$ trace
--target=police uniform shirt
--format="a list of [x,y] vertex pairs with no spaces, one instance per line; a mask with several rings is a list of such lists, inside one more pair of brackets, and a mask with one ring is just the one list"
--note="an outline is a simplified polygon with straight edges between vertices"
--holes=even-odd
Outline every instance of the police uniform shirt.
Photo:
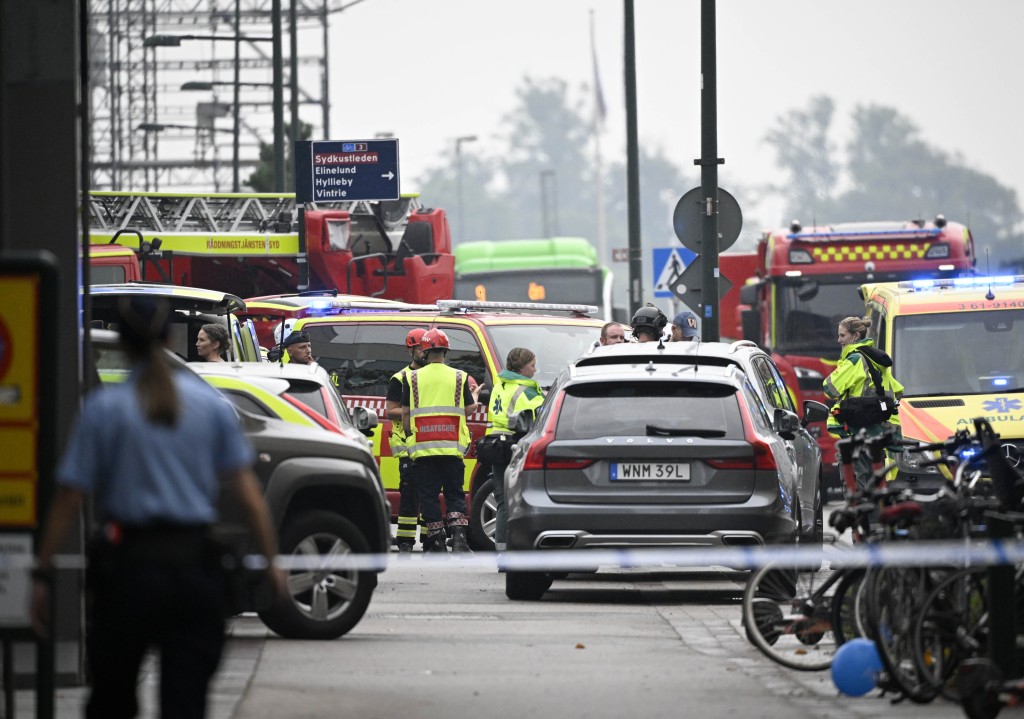
[[179,403],[179,419],[174,427],[148,422],[136,394],[134,373],[124,384],[103,387],[87,395],[56,476],[59,485],[91,494],[95,499],[99,518],[140,526],[156,523],[204,524],[216,521],[220,474],[252,465],[255,456],[252,448],[242,432],[231,404],[201,379],[187,372],[172,372]]

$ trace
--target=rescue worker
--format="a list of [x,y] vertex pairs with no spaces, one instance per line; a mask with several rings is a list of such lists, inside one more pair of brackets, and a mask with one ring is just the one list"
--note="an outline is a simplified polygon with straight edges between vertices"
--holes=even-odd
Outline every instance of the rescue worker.
[[646,342],[659,341],[667,322],[667,318],[661,311],[651,303],[647,303],[644,307],[639,308],[634,314],[630,323],[634,339],[639,342]]
[[698,325],[697,317],[692,312],[686,311],[680,311],[673,320],[671,328],[671,342],[688,342],[699,338]]
[[[468,449],[470,438],[466,417],[476,409],[479,387],[471,389],[468,373],[446,366],[445,361],[450,346],[448,336],[441,329],[432,329],[424,333],[421,342],[425,363],[424,367],[410,372],[408,384],[403,388],[402,412],[405,435],[409,438],[408,448],[412,463],[412,476],[419,495],[421,512],[427,525],[428,537],[424,547],[427,552],[447,553],[445,519],[452,532],[452,551],[459,553],[470,553],[467,535],[468,522],[463,484],[465,470],[463,458]],[[446,517],[442,516],[438,496],[443,490],[447,511]]]
[[[887,430],[893,433],[894,445],[902,438],[898,410],[898,401],[902,396],[905,387],[891,375],[892,360],[885,352],[874,347],[873,340],[865,337],[871,322],[871,318],[847,317],[838,324],[838,342],[842,349],[836,368],[823,382],[824,393],[834,403],[827,424],[827,430],[832,436],[847,437],[863,428],[872,436],[876,436]],[[894,412],[887,421],[865,425],[846,421],[840,416],[840,405],[846,398],[877,396],[875,378]],[[864,452],[855,457],[854,468],[857,488],[863,488],[871,477],[873,470],[872,462]]]
[[221,553],[208,538],[209,527],[218,520],[218,496],[222,486],[233,489],[262,554],[269,561],[269,578],[278,599],[288,596],[283,571],[273,566],[277,544],[259,483],[250,467],[255,457],[233,411],[211,387],[191,373],[172,371],[163,357],[173,311],[167,302],[144,297],[123,298],[119,307],[120,340],[133,364],[128,381],[87,394],[57,472],[58,489],[41,538],[33,577],[32,620],[36,632],[44,636],[49,632],[55,554],[71,530],[86,496],[92,495],[103,532],[91,542],[86,585],[89,592],[87,646],[92,686],[85,710],[86,719],[131,718],[138,713],[137,685],[140,666],[149,647],[156,646],[160,656],[160,716],[199,719],[205,715],[207,687],[216,670],[224,646],[227,600]]
[[505,550],[507,517],[505,498],[504,476],[511,456],[511,447],[518,439],[513,429],[517,415],[526,411],[535,418],[537,410],[544,401],[544,395],[540,386],[533,378],[536,372],[536,355],[529,349],[519,347],[511,349],[506,359],[505,368],[499,374],[492,391],[488,415],[489,427],[486,435],[503,435],[508,440],[507,457],[504,462],[491,462],[492,483],[496,508],[494,545],[499,552]]
[[[402,399],[403,387],[407,385],[409,374],[425,365],[421,343],[425,330],[419,327],[408,331],[405,344],[411,358],[411,364],[397,372],[390,379],[386,396],[386,410],[388,418],[392,421],[392,431],[390,442],[391,454],[398,459],[400,479],[399,490],[400,495],[396,536],[399,555],[407,555],[411,553],[415,544],[420,513],[418,492],[412,480],[411,461],[408,451],[408,438],[403,427],[402,416]],[[424,526],[420,542],[425,543],[428,534]]]
[[311,342],[309,336],[304,332],[291,332],[285,339],[282,344],[283,349],[287,352],[291,363],[308,365],[315,363],[312,352]]

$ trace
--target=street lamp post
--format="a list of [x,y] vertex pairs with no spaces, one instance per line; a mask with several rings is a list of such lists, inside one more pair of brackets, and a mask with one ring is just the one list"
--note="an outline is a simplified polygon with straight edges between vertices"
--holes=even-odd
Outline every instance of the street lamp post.
[[273,30],[271,36],[241,36],[237,34],[233,36],[209,35],[153,35],[143,39],[143,47],[180,47],[182,40],[196,40],[229,41],[237,43],[241,41],[253,42],[268,41],[273,43],[273,75],[272,82],[274,89],[273,108],[274,114],[274,192],[284,192],[284,186],[283,69],[283,59],[281,29],[281,0],[272,0],[272,24]]
[[460,242],[465,240],[463,181],[462,144],[475,141],[478,139],[476,135],[469,135],[456,138],[455,145],[458,217],[458,231],[457,235]]

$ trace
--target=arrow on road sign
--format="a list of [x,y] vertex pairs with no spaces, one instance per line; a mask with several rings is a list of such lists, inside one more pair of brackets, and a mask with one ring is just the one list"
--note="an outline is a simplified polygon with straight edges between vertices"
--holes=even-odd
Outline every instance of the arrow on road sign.
[[387,178],[385,179],[391,180],[395,177],[394,173],[389,171],[388,173],[384,174],[381,175],[382,178]]

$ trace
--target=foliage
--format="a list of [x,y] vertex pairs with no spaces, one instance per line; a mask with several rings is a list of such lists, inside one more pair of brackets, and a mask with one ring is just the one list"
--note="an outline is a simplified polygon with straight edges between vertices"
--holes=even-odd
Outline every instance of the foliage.
[[[254,171],[247,180],[247,184],[257,193],[275,192],[274,183],[274,144],[260,143],[259,163]],[[285,144],[285,163],[284,167],[285,183],[285,191],[289,192],[294,191],[294,161],[292,157],[290,138],[291,134],[291,123],[286,123],[284,128]],[[300,121],[299,140],[307,140],[311,138],[313,129],[311,124]]]
[[[1023,215],[1015,192],[990,176],[968,167],[960,155],[952,155],[921,140],[918,127],[892,108],[873,105],[856,106],[851,115],[852,132],[845,149],[845,162],[838,156],[832,139],[833,102],[828,97],[813,97],[807,110],[792,110],[779,118],[764,140],[774,148],[779,166],[790,176],[785,189],[786,217],[816,218],[819,223],[930,218],[938,214],[968,224],[974,234],[981,268],[985,268],[985,249],[992,254],[992,269],[1022,266]],[[837,194],[838,186],[846,189]]]

